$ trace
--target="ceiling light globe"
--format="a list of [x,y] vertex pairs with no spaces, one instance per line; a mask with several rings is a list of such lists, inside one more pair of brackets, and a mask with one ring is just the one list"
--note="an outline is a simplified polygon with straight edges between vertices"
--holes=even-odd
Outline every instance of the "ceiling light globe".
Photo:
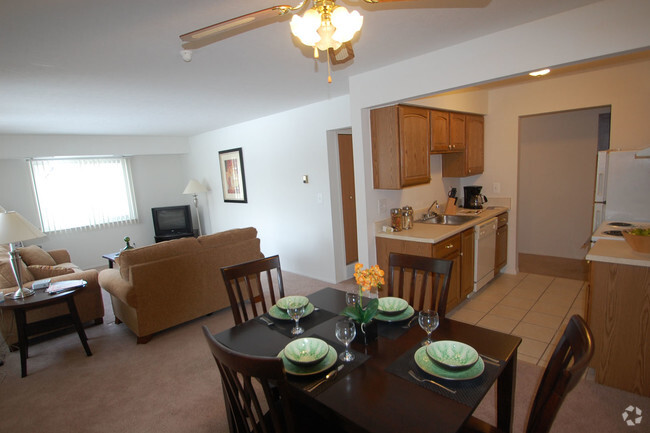
[[317,32],[320,25],[320,17],[316,11],[316,19],[314,19],[314,14],[309,12],[315,11],[311,9],[306,12],[304,17],[300,17],[299,15],[294,15],[290,23],[290,27],[293,34],[300,39],[302,43],[308,46],[313,46],[321,39]]
[[352,39],[358,30],[362,27],[363,17],[356,11],[349,13],[345,7],[336,7],[331,14],[331,19],[332,23],[336,29],[336,32],[332,35],[333,39],[339,42],[346,42]]
[[332,37],[336,30],[334,26],[329,22],[324,21],[318,30],[318,34],[320,37],[320,39],[315,45],[319,50],[324,51],[330,48],[337,49],[341,46],[341,42],[336,40]]

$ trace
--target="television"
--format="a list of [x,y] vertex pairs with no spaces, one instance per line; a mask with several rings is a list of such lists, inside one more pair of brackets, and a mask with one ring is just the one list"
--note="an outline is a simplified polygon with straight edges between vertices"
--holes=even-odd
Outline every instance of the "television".
[[155,234],[158,237],[172,236],[182,234],[186,234],[193,235],[193,229],[191,211],[189,205],[181,205],[179,206],[173,206],[152,208],[152,212]]

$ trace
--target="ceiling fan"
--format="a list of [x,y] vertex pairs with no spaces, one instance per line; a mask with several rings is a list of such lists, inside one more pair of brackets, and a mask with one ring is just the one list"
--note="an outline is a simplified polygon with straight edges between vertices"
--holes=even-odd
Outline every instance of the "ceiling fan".
[[[318,58],[319,50],[327,52],[329,63],[334,64],[344,63],[355,57],[350,41],[362,26],[363,18],[357,11],[350,12],[344,7],[336,5],[336,0],[304,0],[296,6],[284,5],[278,5],[237,17],[181,35],[183,50],[190,50],[208,45],[238,33],[258,26],[265,21],[269,21],[276,17],[295,13],[310,3],[314,3],[312,7],[306,10],[302,17],[294,14],[290,23],[292,32],[305,45],[314,47],[314,57]],[[374,4],[409,0],[362,0],[366,3]]]

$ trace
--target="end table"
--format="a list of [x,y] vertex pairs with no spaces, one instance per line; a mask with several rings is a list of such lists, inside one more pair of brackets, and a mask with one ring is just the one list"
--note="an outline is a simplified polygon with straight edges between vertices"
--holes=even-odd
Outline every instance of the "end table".
[[[82,324],[80,320],[74,299],[76,292],[86,286],[86,281],[80,280],[79,285],[70,288],[65,291],[54,294],[49,294],[42,290],[36,291],[35,295],[22,299],[15,299],[5,298],[5,302],[0,303],[0,309],[13,311],[17,327],[21,361],[21,374],[23,378],[27,375],[28,341],[30,335],[37,334],[58,329],[64,325],[74,325],[78,334],[87,356],[91,356],[92,354],[87,342],[87,338]],[[26,323],[26,311],[60,303],[67,303],[69,314],[43,320],[31,323]]]

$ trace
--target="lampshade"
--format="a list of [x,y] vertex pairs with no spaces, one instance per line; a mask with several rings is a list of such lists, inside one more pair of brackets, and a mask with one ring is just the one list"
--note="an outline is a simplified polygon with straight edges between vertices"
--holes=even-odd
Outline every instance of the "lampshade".
[[195,194],[208,191],[206,187],[205,186],[194,179],[191,179],[183,192],[183,194]]
[[6,244],[34,239],[44,237],[45,235],[40,229],[36,227],[15,211],[11,211],[7,212],[0,212],[0,244]]

